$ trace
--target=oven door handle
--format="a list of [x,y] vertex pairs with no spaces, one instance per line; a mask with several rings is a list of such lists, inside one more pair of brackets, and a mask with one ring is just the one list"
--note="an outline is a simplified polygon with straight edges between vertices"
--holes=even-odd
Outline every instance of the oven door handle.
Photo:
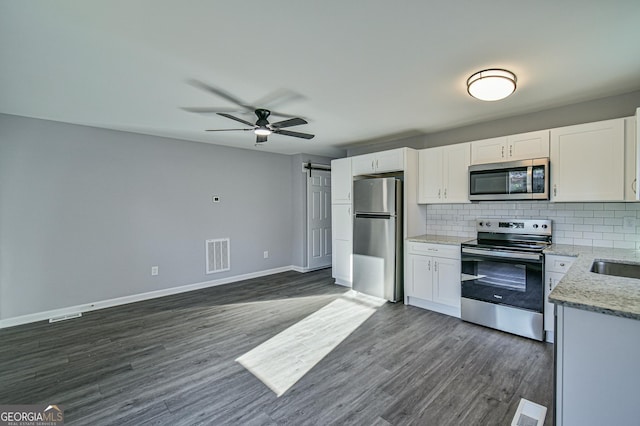
[[509,251],[497,250],[488,250],[462,247],[462,253],[475,254],[490,257],[510,258],[515,259],[530,260],[537,261],[541,261],[543,255],[539,254],[527,253]]

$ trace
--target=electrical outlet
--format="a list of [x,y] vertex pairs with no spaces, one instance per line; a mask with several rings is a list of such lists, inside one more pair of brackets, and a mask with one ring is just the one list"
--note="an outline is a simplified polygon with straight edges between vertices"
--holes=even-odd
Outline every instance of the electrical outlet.
[[268,251],[264,251],[263,255],[264,259],[270,258],[269,257],[269,253]]
[[157,276],[159,273],[159,267],[157,266],[152,266],[151,271],[151,275],[153,276]]
[[623,220],[623,231],[628,232],[635,232],[636,223],[636,219],[633,217],[624,217]]
[[215,203],[219,203],[221,201],[220,196],[212,196],[212,202]]

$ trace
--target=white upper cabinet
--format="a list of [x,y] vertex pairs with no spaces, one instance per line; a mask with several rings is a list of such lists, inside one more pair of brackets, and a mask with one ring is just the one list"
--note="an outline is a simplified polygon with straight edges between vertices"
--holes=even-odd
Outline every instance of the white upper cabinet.
[[397,149],[350,157],[352,158],[352,175],[355,176],[367,174],[392,172],[404,170],[404,159],[406,147]]
[[331,184],[332,204],[350,204],[351,202],[352,183],[351,158],[347,156],[347,158],[336,159],[331,161]]
[[527,159],[549,157],[549,131],[545,130],[502,137],[471,142],[471,164],[481,164],[512,161]]
[[423,204],[440,203],[468,203],[468,167],[470,163],[470,143],[464,143],[449,146],[426,149],[419,151],[419,193],[418,202]]
[[625,197],[624,185],[625,175],[625,119],[610,120],[552,129],[550,138],[551,202],[594,201],[623,201]]
[[471,142],[471,158],[472,164],[479,164],[492,163],[506,161],[505,155],[506,137],[498,137],[500,138],[495,138]]

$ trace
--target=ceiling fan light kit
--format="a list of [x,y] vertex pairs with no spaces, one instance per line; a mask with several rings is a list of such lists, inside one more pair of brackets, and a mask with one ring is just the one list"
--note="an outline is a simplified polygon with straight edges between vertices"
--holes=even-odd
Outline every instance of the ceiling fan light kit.
[[467,79],[467,89],[469,94],[474,98],[485,101],[494,101],[503,99],[515,92],[517,79],[515,74],[505,69],[487,69],[473,74]]
[[267,136],[271,134],[273,132],[265,126],[266,127],[259,127],[254,130],[254,133],[257,135]]

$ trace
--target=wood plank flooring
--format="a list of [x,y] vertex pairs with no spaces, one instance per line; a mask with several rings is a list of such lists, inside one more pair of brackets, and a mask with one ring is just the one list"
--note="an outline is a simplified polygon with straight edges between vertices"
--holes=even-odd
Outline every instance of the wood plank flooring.
[[72,425],[197,425],[509,425],[522,397],[548,407],[545,425],[551,425],[553,409],[553,346],[463,322],[454,318],[408,306],[387,303],[380,308],[300,380],[280,397],[234,360],[343,295],[348,289],[332,284],[329,269],[303,274],[292,272],[87,313],[81,318],[52,324],[38,323],[0,330],[0,404],[58,403],[64,406],[66,423]]

